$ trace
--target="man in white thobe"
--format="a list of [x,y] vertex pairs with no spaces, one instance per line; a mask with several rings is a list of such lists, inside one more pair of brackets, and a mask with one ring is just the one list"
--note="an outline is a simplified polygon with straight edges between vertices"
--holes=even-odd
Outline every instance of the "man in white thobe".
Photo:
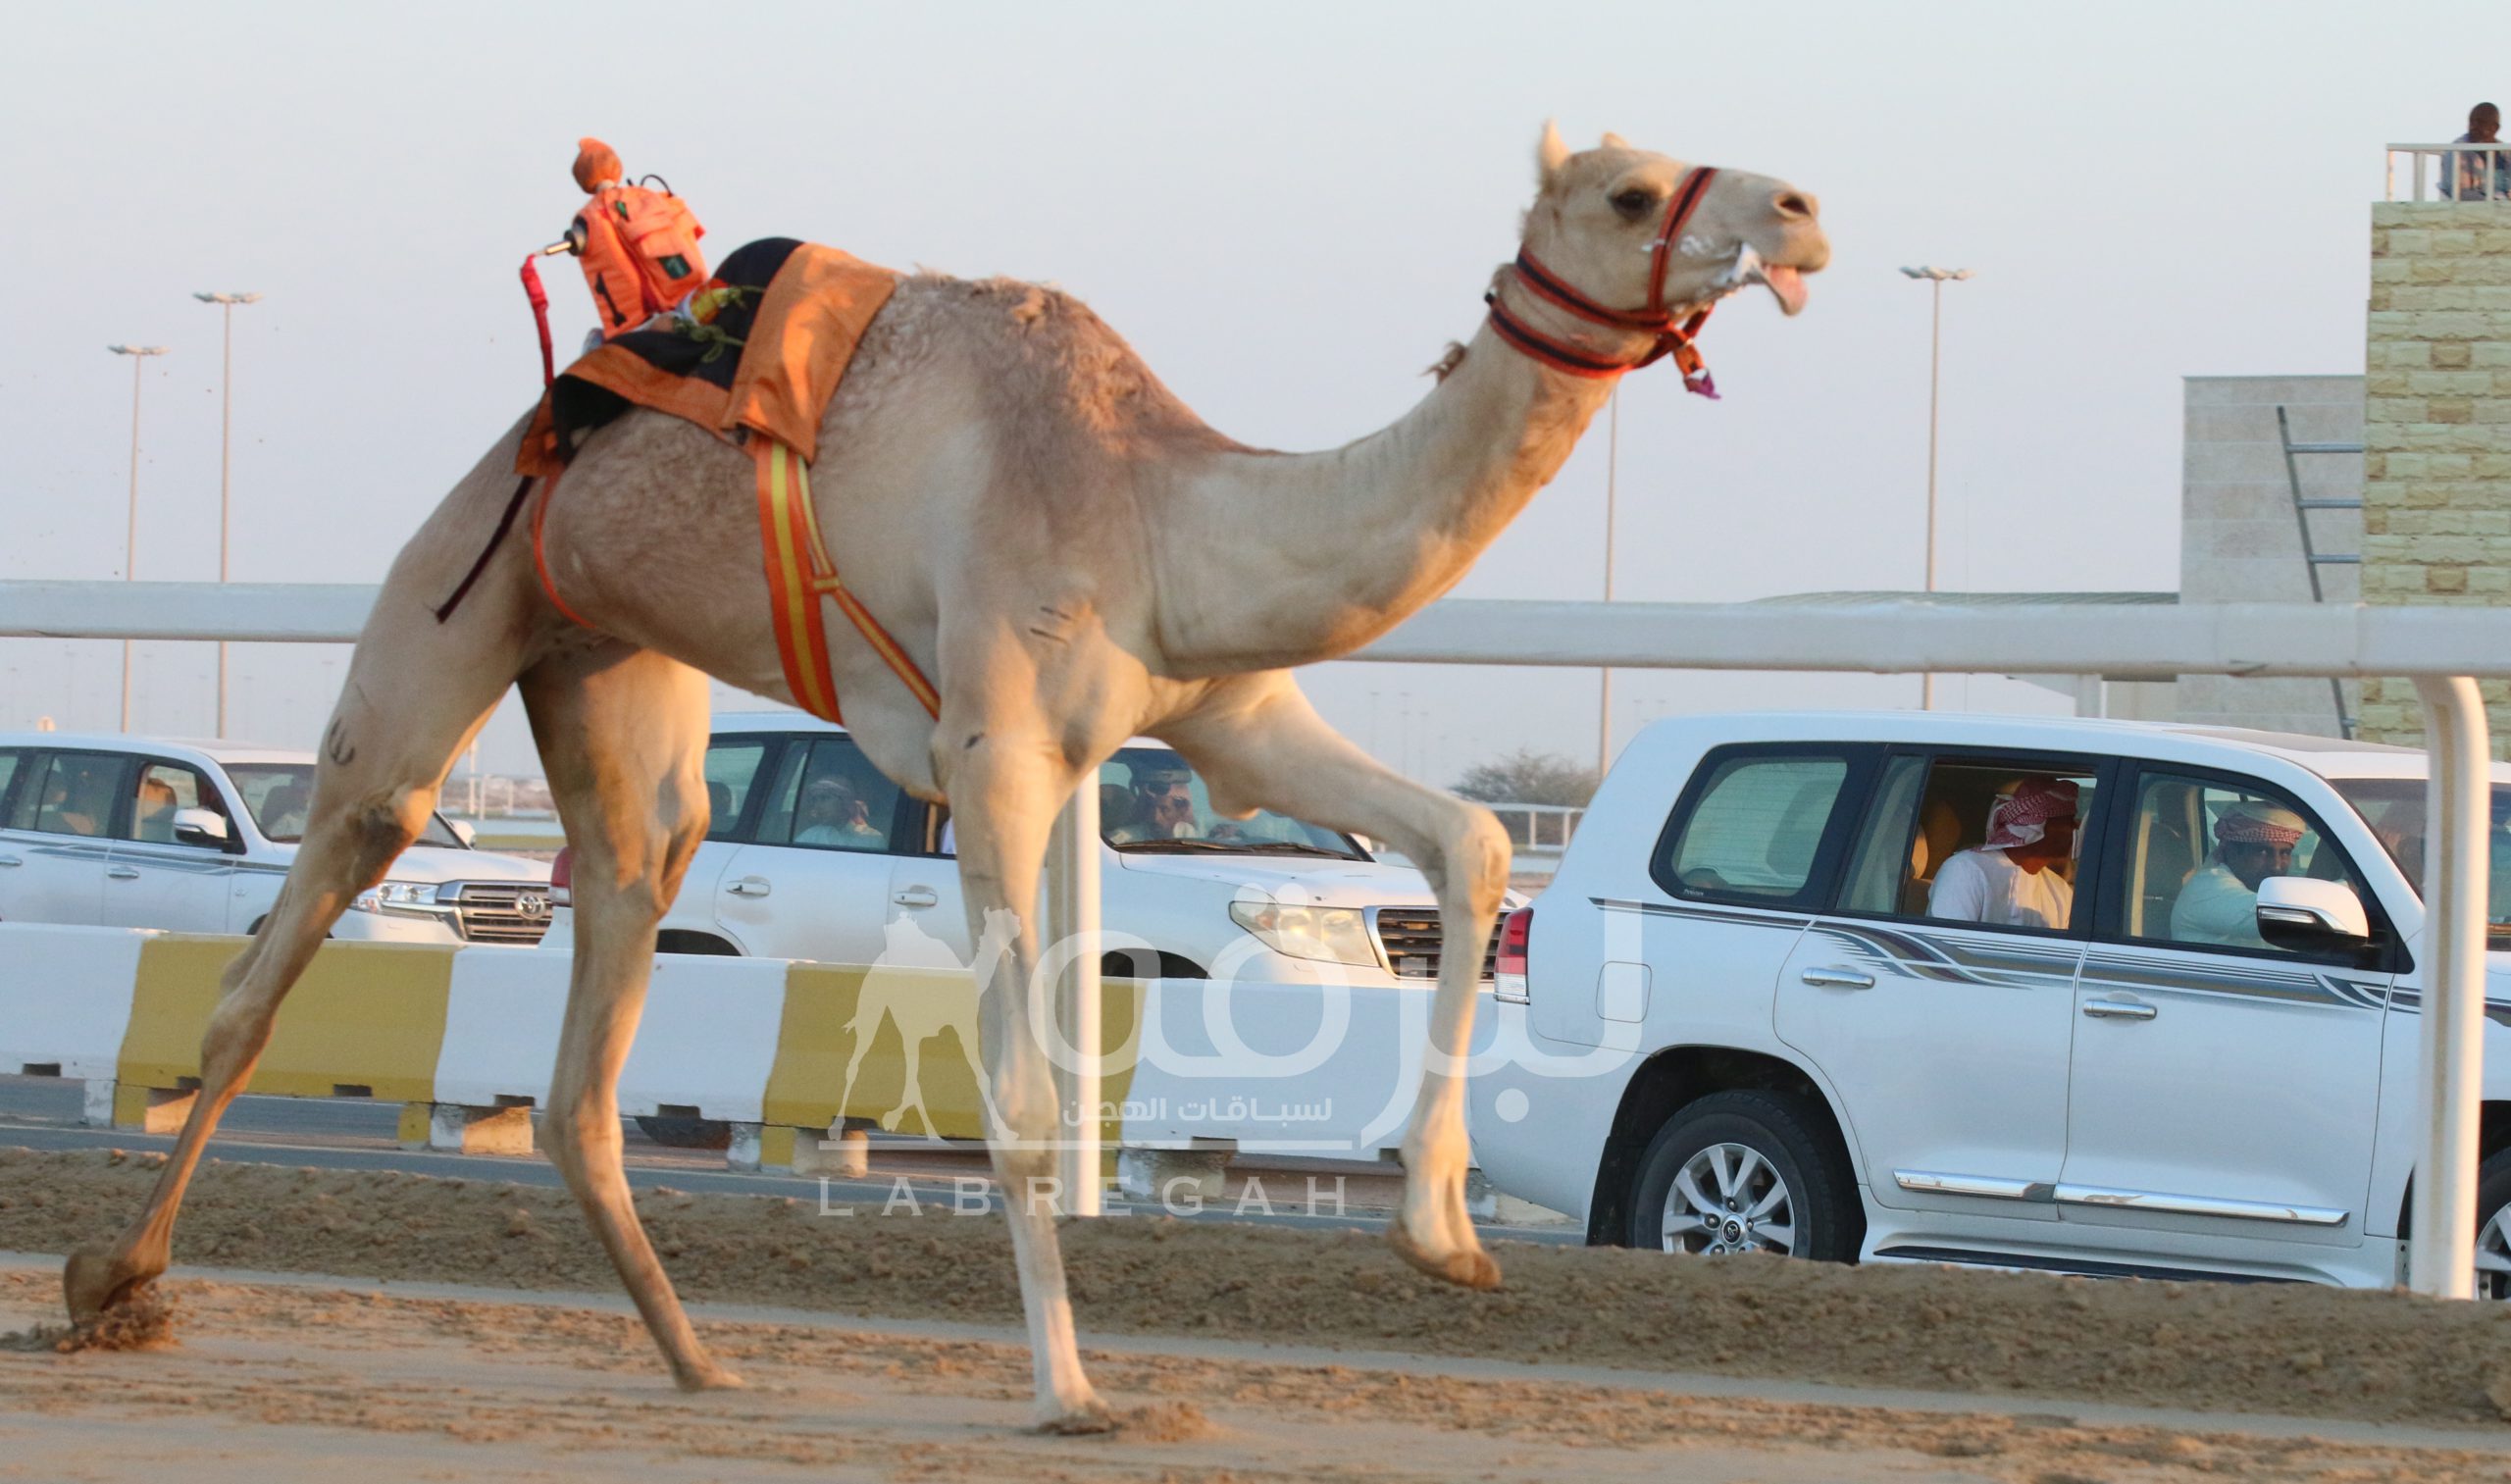
[[2072,916],[2072,885],[2056,867],[2071,856],[2077,825],[2078,784],[2046,776],[2026,778],[1991,808],[1986,842],[1946,859],[1930,888],[1927,916],[1991,925],[2065,930]]

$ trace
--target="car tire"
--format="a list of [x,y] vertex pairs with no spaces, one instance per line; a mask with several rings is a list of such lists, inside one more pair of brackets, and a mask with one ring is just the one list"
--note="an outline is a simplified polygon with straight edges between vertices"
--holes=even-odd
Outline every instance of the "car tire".
[[1737,1089],[1706,1096],[1675,1110],[1653,1139],[1638,1166],[1625,1240],[1630,1247],[1689,1254],[1716,1254],[1750,1250],[1829,1261],[1854,1260],[1862,1238],[1862,1214],[1853,1174],[1820,1106],[1801,1095]]
[[2473,1296],[2479,1300],[2511,1301],[2511,1149],[2505,1149],[2484,1161],[2479,1170],[2477,1201],[2478,1228],[2476,1242],[2477,1269]]
[[717,1151],[729,1150],[732,1138],[732,1124],[728,1121],[682,1115],[639,1115],[635,1120],[641,1131],[654,1143],[667,1148]]

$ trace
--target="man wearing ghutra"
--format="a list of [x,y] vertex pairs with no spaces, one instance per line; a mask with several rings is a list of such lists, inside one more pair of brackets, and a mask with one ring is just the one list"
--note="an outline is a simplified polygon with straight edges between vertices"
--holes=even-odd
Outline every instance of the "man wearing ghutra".
[[2260,800],[2241,800],[2226,807],[2215,822],[2216,846],[2207,863],[2190,877],[2174,905],[2170,933],[2173,941],[2269,948],[2256,927],[2257,891],[2264,878],[2289,872],[2295,847],[2307,827],[2302,818],[2290,809]]
[[2072,885],[2055,866],[2071,856],[2077,824],[2077,783],[2044,776],[2027,777],[1991,808],[1986,842],[1948,858],[1935,876],[1928,899],[1928,917],[1993,925],[2064,930],[2072,917]]

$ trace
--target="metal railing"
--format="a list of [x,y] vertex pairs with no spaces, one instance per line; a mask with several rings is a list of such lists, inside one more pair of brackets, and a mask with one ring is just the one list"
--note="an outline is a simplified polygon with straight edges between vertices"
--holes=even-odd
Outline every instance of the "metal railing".
[[1508,833],[1517,855],[1557,859],[1565,849],[1586,810],[1581,806],[1524,803],[1486,803]]
[[[2386,145],[2385,199],[2392,201],[2449,201],[2474,202],[2511,199],[2511,144],[2393,143]],[[2402,154],[2410,161],[2408,195],[2399,196],[2399,165]]]
[[[2489,873],[2490,775],[2486,713],[2475,678],[2511,678],[2511,607],[2386,607],[2281,604],[1970,606],[1947,602],[1681,604],[1442,599],[1349,659],[1391,662],[1886,673],[2069,673],[2124,678],[2168,678],[2181,674],[2412,677],[2420,699],[2430,757],[2426,841],[2419,1169],[2445,1173],[2414,1182],[2408,1254],[2409,1286],[2433,1297],[2472,1298]],[[0,637],[340,641],[355,639],[378,589],[202,584],[0,582]],[[1080,1067],[1062,1089],[1068,1108],[1098,1106],[1098,789],[1085,778],[1059,823],[1048,865],[1054,938],[1078,941],[1065,1019]],[[1065,1155],[1071,1214],[1097,1215],[1098,1121],[1083,1118]]]

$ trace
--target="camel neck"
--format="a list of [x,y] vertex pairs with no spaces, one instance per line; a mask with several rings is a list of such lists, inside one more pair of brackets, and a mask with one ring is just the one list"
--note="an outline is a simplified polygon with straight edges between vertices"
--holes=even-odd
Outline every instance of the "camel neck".
[[1417,405],[1391,426],[1338,449],[1306,454],[1221,454],[1178,490],[1181,518],[1162,523],[1160,631],[1164,657],[1183,674],[1297,665],[1347,653],[1378,637],[1451,588],[1563,464],[1614,384],[1546,370],[1503,341],[1485,321],[1451,373]]

